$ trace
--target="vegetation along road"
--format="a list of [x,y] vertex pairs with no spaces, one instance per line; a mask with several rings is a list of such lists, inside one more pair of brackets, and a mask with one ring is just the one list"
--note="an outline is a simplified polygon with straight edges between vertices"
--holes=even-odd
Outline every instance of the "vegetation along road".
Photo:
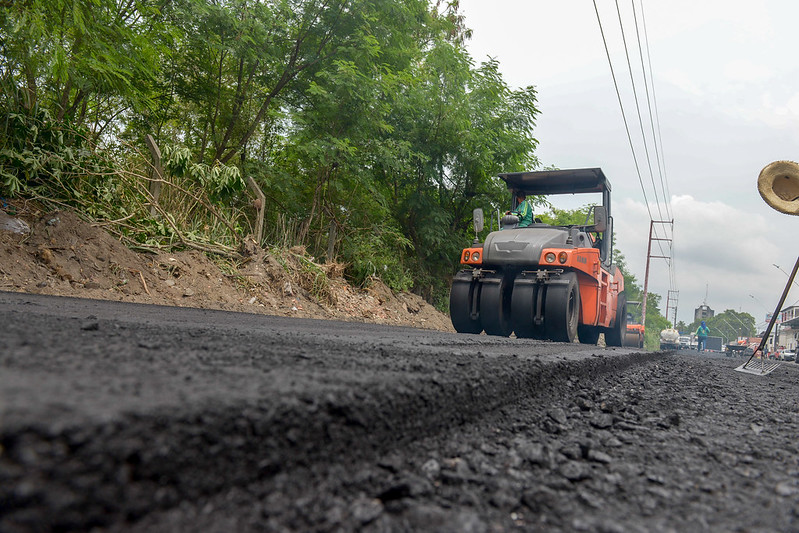
[[207,531],[497,531],[714,531],[791,530],[799,496],[797,365],[787,363],[765,378],[733,372],[740,360],[436,332],[405,328],[63,298],[0,292],[0,318],[5,328],[0,356],[0,531]]

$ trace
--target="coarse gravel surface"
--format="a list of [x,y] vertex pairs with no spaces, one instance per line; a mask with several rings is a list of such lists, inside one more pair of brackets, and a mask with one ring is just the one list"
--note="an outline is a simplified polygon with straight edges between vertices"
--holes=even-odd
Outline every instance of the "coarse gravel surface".
[[798,364],[787,363],[763,377],[733,371],[745,360],[688,353],[637,353],[633,350],[448,333],[407,328],[0,292],[0,323],[4,324],[0,363],[0,531],[581,531],[798,531],[799,475],[796,438],[799,428]]

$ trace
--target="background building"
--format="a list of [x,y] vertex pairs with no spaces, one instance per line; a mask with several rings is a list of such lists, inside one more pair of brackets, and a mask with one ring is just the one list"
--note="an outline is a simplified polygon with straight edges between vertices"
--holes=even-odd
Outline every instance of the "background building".
[[779,319],[779,323],[778,346],[790,350],[796,351],[799,340],[799,306],[790,306],[781,311]]
[[707,304],[703,304],[695,309],[694,321],[698,321],[707,319],[714,316],[715,313]]

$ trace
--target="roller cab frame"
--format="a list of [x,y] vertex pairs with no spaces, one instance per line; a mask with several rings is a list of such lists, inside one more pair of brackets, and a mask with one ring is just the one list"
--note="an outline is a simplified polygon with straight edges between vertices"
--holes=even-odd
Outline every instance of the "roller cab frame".
[[[585,224],[557,226],[536,221],[529,227],[519,228],[517,216],[507,215],[501,220],[501,228],[488,234],[483,243],[477,241],[461,252],[461,263],[465,268],[454,277],[450,294],[450,314],[454,328],[461,333],[484,333],[492,335],[525,337],[571,342],[577,337],[580,342],[596,344],[602,332],[608,345],[622,346],[627,330],[623,275],[612,261],[613,221],[611,214],[611,185],[600,168],[580,169],[499,174],[510,191],[524,191],[528,196],[568,194],[601,193],[602,205],[593,205]],[[479,223],[475,228],[479,232],[482,228],[482,212]],[[514,193],[510,209],[516,209]]]

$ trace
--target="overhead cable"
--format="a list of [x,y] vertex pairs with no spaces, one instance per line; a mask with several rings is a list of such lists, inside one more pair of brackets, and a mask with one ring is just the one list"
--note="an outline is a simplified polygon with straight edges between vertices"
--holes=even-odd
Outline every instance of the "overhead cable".
[[634,147],[622,101],[609,50],[603,27],[596,2],[595,0],[593,2],[602,38],[616,93],[630,147],[638,178],[642,191],[650,220],[654,220],[650,207],[637,158]]
[[[660,152],[658,148],[658,137],[655,131],[655,115],[653,114],[652,103],[654,96],[654,82],[652,79],[652,97],[650,97],[649,89],[649,85],[646,74],[647,70],[645,66],[637,16],[636,13],[634,0],[631,0],[633,17],[635,24],[639,55],[642,69],[644,84],[652,134],[652,140],[655,153],[658,173],[660,182],[661,190],[664,200],[664,205],[668,219],[672,219],[670,208],[670,196],[668,196],[666,190],[664,173],[661,167],[661,161]],[[642,25],[644,25],[644,34],[647,52],[647,58],[650,59],[649,64],[649,70],[650,76],[652,75],[651,62],[649,51],[648,40],[644,23],[643,4],[641,8]]]
[[652,170],[651,160],[644,130],[643,121],[640,108],[632,66],[629,55],[629,52],[618,0],[615,1],[618,18],[624,49],[626,59],[630,76],[631,84],[637,115],[642,137],[647,164],[649,169],[650,179],[652,183],[655,196],[656,206],[661,220],[668,220],[664,217],[660,207],[660,202],[654,180],[654,174]]

